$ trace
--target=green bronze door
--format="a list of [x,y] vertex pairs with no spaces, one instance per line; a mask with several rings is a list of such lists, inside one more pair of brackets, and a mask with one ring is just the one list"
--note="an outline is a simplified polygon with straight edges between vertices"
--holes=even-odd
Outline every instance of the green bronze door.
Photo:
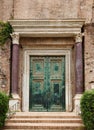
[[65,111],[65,56],[42,56],[31,56],[30,59],[30,79],[29,102],[29,110],[32,111]]

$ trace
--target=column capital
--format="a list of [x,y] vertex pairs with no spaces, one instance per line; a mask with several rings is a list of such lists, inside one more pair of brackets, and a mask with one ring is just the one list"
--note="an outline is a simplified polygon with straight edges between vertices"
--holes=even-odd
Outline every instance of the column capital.
[[82,42],[82,38],[84,35],[84,33],[79,33],[75,35],[75,42],[77,43],[81,43]]
[[14,44],[18,44],[19,46],[19,33],[12,32],[14,33],[11,34],[12,40],[13,45]]

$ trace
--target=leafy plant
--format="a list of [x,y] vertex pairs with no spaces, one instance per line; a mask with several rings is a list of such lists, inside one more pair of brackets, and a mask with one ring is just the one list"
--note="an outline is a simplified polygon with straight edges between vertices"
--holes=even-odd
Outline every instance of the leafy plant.
[[88,90],[90,91],[86,91],[83,95],[81,99],[80,106],[81,104],[81,114],[83,121],[84,125],[86,126],[87,130],[94,130],[94,90]]
[[6,22],[6,23],[0,21],[0,44],[4,44],[5,43],[7,39],[11,37],[10,35],[13,31],[13,30],[10,24],[8,23],[10,22]]
[[6,117],[7,117],[6,114],[8,110],[9,106],[8,108],[9,101],[9,97],[4,93],[0,92],[0,128],[4,125]]

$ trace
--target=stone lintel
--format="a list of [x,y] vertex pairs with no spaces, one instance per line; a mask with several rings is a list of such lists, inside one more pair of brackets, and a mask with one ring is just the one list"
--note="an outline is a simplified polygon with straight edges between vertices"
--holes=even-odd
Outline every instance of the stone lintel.
[[84,25],[85,19],[66,19],[64,20],[9,20],[9,21],[12,26],[14,30],[14,32],[19,33],[21,37],[74,37],[75,35],[76,34],[81,33],[81,27]]

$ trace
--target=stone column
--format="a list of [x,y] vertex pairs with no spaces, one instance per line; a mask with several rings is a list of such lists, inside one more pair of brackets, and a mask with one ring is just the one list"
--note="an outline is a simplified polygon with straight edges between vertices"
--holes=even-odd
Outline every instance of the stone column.
[[12,35],[11,33],[12,41],[12,77],[11,78],[12,82],[11,80],[12,86],[12,100],[10,100],[9,105],[10,107],[14,107],[10,105],[14,104],[14,106],[15,104],[14,109],[17,109],[13,111],[18,111],[20,109],[19,105],[20,103],[19,98],[20,100],[18,92],[18,84],[19,80],[18,82],[18,77],[19,73],[18,75],[19,71],[19,34],[17,33],[13,33]]
[[82,35],[80,34],[79,33],[76,37],[75,49],[76,49],[75,57],[76,63],[76,94],[82,94],[84,89],[83,86],[83,53],[82,49],[83,51],[82,44]]
[[12,36],[12,45],[13,43],[12,50],[12,93],[13,95],[18,94],[18,76],[19,62],[19,34],[15,33],[14,33],[10,36]]
[[82,34],[78,34],[77,36],[76,34],[75,45],[75,51],[76,49],[75,54],[75,76],[76,84],[75,82],[76,87],[75,85],[76,89],[76,93],[75,91],[76,94],[74,100],[75,98],[75,111],[78,115],[80,112],[80,101],[82,94],[84,90],[83,75],[84,77],[83,72],[83,53],[82,49],[83,51],[82,44]]

